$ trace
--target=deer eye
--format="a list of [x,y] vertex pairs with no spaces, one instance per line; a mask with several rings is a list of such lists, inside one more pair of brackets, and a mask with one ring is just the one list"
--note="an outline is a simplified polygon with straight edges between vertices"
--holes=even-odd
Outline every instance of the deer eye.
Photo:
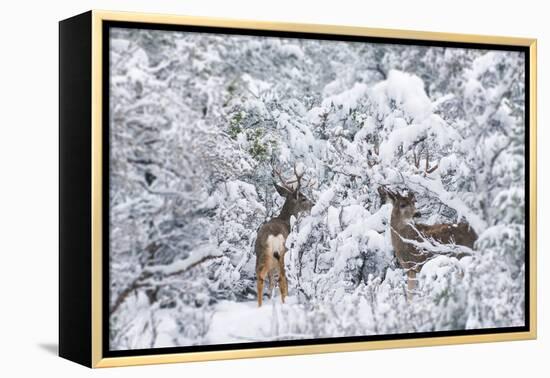
[[401,205],[400,203],[400,208],[403,209],[407,207],[407,205],[403,203]]

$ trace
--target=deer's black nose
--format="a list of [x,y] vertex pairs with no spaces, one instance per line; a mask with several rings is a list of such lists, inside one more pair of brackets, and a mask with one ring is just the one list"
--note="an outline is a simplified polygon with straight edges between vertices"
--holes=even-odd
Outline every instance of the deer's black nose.
[[276,250],[273,254],[274,258],[277,260],[279,260],[280,256],[279,252],[277,251]]
[[421,213],[417,211],[417,212],[414,213],[413,217],[417,218],[422,216],[422,215]]

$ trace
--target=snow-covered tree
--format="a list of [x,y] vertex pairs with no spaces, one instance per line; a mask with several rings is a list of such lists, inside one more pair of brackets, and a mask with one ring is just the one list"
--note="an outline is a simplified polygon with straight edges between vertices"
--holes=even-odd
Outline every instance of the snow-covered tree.
[[[525,313],[525,58],[522,53],[451,48],[130,29],[113,29],[110,36],[110,348],[126,349],[253,341],[435,331],[523,325]],[[407,301],[405,272],[395,260],[389,225],[391,209],[377,191],[381,185],[414,192],[425,224],[468,222],[479,236],[473,255],[460,259],[442,253],[426,263],[420,273],[417,294]],[[284,200],[273,189],[273,166],[288,171],[299,162],[313,185],[304,193],[316,203],[311,212],[292,219],[286,257],[289,299],[281,306],[277,293],[268,305],[257,310],[253,246],[259,225],[279,213]]]

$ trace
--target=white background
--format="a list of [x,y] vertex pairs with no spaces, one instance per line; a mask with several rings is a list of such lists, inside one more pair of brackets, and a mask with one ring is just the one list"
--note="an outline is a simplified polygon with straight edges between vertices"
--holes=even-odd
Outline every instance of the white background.
[[[5,2],[0,23],[0,97],[0,374],[4,377],[49,375],[74,377],[85,376],[177,377],[240,376],[377,376],[420,375],[428,377],[499,376],[548,376],[550,349],[547,302],[549,284],[546,253],[549,239],[545,236],[549,227],[549,202],[544,196],[550,188],[545,164],[549,157],[547,124],[549,95],[550,28],[544,1],[466,0],[455,1],[391,0],[374,1],[234,0],[79,1],[57,2],[19,0]],[[513,342],[316,355],[110,369],[92,371],[57,357],[58,171],[58,21],[93,8],[100,9],[137,11],[308,23],[318,23],[511,36],[534,37],[539,39],[538,78],[539,152],[539,236],[538,241],[539,337],[537,341]]]

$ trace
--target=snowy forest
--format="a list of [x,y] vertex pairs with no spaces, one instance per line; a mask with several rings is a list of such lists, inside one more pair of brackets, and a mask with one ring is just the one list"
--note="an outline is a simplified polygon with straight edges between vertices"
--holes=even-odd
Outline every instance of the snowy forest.
[[[111,28],[109,37],[110,221],[109,343],[112,350],[424,332],[521,326],[525,325],[525,58],[522,52],[408,45],[118,28]],[[478,236],[471,254],[461,258],[445,252],[444,246],[431,243],[437,253],[420,270],[414,295],[407,296],[407,274],[396,260],[390,229],[392,203],[381,197],[379,187],[415,195],[420,224],[468,222]],[[274,167],[289,179],[299,170],[309,185],[301,190],[314,204],[310,211],[291,217],[284,258],[289,295],[283,305],[278,288],[257,307],[254,242],[260,225],[278,215],[285,200],[274,188]]]

